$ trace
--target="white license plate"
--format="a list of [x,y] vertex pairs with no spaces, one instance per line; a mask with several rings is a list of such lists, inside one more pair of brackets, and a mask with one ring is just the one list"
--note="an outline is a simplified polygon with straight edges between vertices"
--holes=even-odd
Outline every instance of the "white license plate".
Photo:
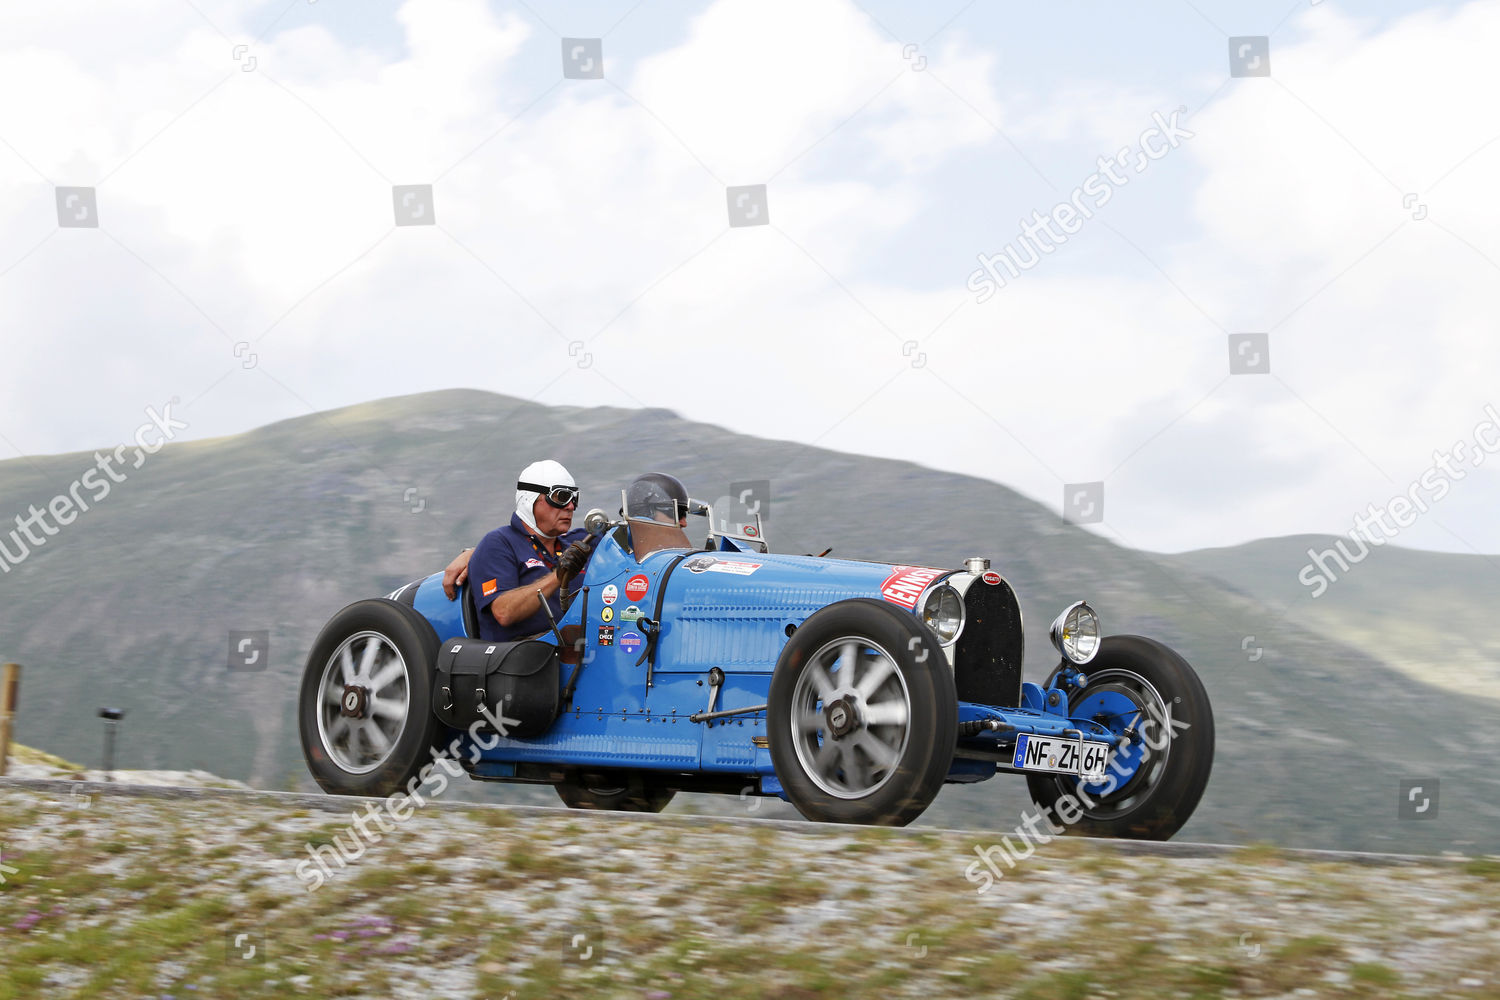
[[1085,780],[1096,782],[1103,780],[1109,757],[1110,744],[1077,739],[1029,734],[1019,734],[1016,744],[1013,765],[1018,770],[1074,774]]

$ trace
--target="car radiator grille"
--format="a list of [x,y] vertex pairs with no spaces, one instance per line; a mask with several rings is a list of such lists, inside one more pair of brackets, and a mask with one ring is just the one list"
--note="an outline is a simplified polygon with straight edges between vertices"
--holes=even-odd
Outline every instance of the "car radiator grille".
[[955,676],[957,696],[960,701],[1006,707],[1019,707],[1024,645],[1020,607],[1010,583],[1003,580],[996,586],[978,580],[974,581],[965,594],[966,623],[955,647]]

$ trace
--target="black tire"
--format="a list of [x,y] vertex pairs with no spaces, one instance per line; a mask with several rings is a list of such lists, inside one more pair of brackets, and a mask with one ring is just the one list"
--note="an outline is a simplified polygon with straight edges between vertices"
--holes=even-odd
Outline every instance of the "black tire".
[[[406,788],[432,759],[430,751],[437,746],[445,729],[432,713],[430,701],[439,638],[427,620],[413,609],[384,598],[358,602],[343,609],[322,629],[309,654],[299,695],[299,727],[304,755],[314,779],[327,793],[385,797]],[[340,688],[348,695],[343,653],[347,649],[357,670],[355,680],[380,681],[387,675],[391,677],[372,692],[365,684],[364,715],[355,719],[343,714],[342,705],[330,701],[326,692]],[[376,750],[377,737],[388,739],[389,749]],[[368,726],[374,726],[379,734],[370,734]]]
[[[817,821],[904,826],[922,813],[936,796],[951,766],[957,733],[957,702],[953,674],[933,633],[911,614],[880,600],[860,598],[835,603],[811,615],[791,636],[775,668],[769,691],[767,728],[773,765],[788,798],[804,817]],[[858,685],[873,675],[879,679],[862,695]],[[875,716],[895,720],[904,706],[905,721],[869,722]]]
[[632,775],[621,784],[602,779],[598,783],[563,782],[554,786],[563,802],[570,808],[581,809],[660,813],[675,797],[675,790],[654,785],[639,775]]
[[[1094,796],[1073,777],[1027,774],[1030,796],[1053,824],[1065,827],[1068,833],[1088,836],[1156,840],[1168,840],[1190,819],[1206,787],[1213,763],[1215,734],[1212,711],[1206,691],[1191,665],[1167,646],[1142,636],[1106,636],[1095,659],[1083,668],[1088,684],[1074,696],[1074,705],[1085,706],[1091,694],[1104,690],[1135,691],[1141,705],[1153,689],[1162,701],[1155,712],[1146,712],[1137,726],[1146,742],[1146,757],[1127,781],[1108,771],[1105,787],[1116,786],[1105,794]],[[1069,794],[1076,799],[1065,811],[1066,815],[1082,814],[1076,822],[1067,824],[1057,806]],[[1143,725],[1155,714],[1154,736],[1145,737]],[[1164,739],[1164,730],[1175,734]]]

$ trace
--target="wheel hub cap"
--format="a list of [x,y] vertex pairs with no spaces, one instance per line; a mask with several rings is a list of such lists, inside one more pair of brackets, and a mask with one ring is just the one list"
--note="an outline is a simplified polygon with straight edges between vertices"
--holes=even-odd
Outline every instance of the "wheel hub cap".
[[836,740],[842,738],[860,726],[859,716],[853,703],[847,698],[838,698],[825,706],[825,716],[829,735]]
[[350,775],[368,774],[385,764],[396,751],[410,716],[411,696],[408,667],[396,644],[378,629],[363,629],[344,639],[329,657],[320,680],[317,713],[318,740],[333,765]]
[[803,773],[823,793],[842,799],[857,799],[871,795],[892,780],[907,749],[910,734],[911,698],[895,657],[865,636],[846,635],[829,640],[808,657],[804,669],[799,673],[790,697],[790,722],[797,761]]
[[346,685],[340,703],[341,710],[340,714],[344,717],[356,719],[364,718],[368,704],[368,691],[365,687],[357,685]]

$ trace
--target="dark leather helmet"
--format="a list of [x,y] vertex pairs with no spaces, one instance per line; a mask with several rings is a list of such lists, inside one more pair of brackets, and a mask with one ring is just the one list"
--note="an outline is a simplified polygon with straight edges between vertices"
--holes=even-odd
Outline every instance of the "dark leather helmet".
[[661,473],[649,473],[639,477],[630,484],[626,492],[627,516],[652,520],[659,513],[675,523],[687,515],[688,495],[682,483],[673,476]]

